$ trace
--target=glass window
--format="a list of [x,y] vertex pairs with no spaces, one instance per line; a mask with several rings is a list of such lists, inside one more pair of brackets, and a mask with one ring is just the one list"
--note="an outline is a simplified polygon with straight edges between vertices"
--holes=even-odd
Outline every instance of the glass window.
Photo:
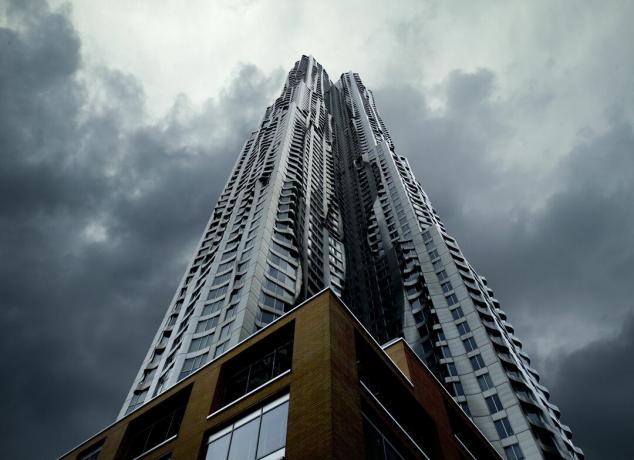
[[395,447],[375,425],[363,414],[364,447],[366,459],[371,460],[403,460],[404,458]]
[[179,380],[183,379],[193,372],[199,368],[204,364],[206,360],[207,354],[202,354],[204,355],[197,356],[193,358],[186,359],[183,364],[180,375],[179,376]]
[[486,402],[490,412],[492,414],[496,413],[503,409],[502,403],[501,402],[497,394],[492,395],[486,398],[485,399]]
[[457,369],[454,363],[447,363],[447,367],[448,375],[451,376],[457,376],[458,374]]
[[290,369],[291,367],[292,346],[291,342],[287,342],[260,358],[246,364],[229,376],[227,384],[227,402],[232,401],[261,386],[273,378]]
[[482,391],[485,391],[494,387],[493,383],[488,373],[487,373],[477,377],[478,382],[480,387]]
[[135,392],[132,397],[128,408],[126,412],[126,414],[131,412],[137,408],[138,407],[142,405],[149,390],[145,390],[140,392]]
[[209,334],[202,337],[196,338],[191,341],[190,345],[189,352],[196,352],[201,350],[209,346],[211,339],[212,334]]
[[464,396],[464,392],[462,384],[459,382],[453,382],[452,385],[454,396]]
[[79,460],[96,460],[98,457],[102,449],[103,445],[103,443],[100,444],[100,445],[94,448],[92,448],[87,452],[79,456]]
[[267,412],[263,413],[261,426],[259,436],[257,452],[258,458],[268,455],[278,450],[285,445],[285,441],[287,428],[287,418],[288,404],[282,404]]
[[459,404],[463,411],[469,416],[471,416],[471,413],[467,402],[465,401],[460,401]]
[[220,310],[224,302],[224,299],[208,304],[204,305],[204,306],[201,312],[201,316],[205,316],[210,315]]
[[513,444],[504,448],[507,460],[524,460],[525,458],[519,444]]
[[470,328],[467,322],[465,321],[463,322],[458,324],[457,327],[458,331],[460,335],[463,335],[469,332],[470,332]]
[[442,282],[441,286],[444,293],[446,293],[452,290],[453,289],[452,285],[450,281],[448,281],[443,283]]
[[157,417],[151,417],[151,424],[139,424],[140,417],[130,423],[129,428],[129,441],[125,444],[128,444],[124,458],[135,458],[147,451],[178,434],[185,408],[184,406],[179,406],[168,411],[162,415],[156,413]]
[[448,346],[443,345],[441,348],[442,356],[445,358],[451,357],[451,355],[450,350]]
[[429,254],[431,259],[435,259],[439,257],[438,251],[435,249],[429,252]]
[[445,270],[443,269],[444,270],[440,270],[437,274],[438,279],[441,281],[447,278],[448,278],[448,276]]
[[455,294],[451,294],[445,297],[449,306],[453,305],[457,303],[458,303],[458,299],[456,295]]
[[209,437],[205,460],[257,460],[265,457],[269,460],[280,460],[284,458],[287,426],[289,396],[286,395],[247,415],[233,424]]
[[494,421],[495,427],[497,432],[501,439],[508,437],[514,434],[513,430],[507,417],[502,418],[502,419]]
[[460,306],[456,308],[452,310],[451,311],[452,317],[455,321],[456,320],[464,316],[464,314],[461,306]]
[[229,335],[231,331],[232,322],[225,325],[221,328],[220,333],[218,340],[221,340],[229,336]]
[[258,435],[258,431],[260,423],[260,416],[234,429],[231,441],[231,446],[228,459],[231,460],[239,460],[254,459],[257,449]]
[[486,366],[481,355],[477,354],[469,358],[474,371],[482,368]]
[[463,342],[466,352],[470,352],[477,349],[477,344],[474,338],[473,337],[469,337],[465,339],[464,338]]
[[222,354],[226,349],[229,341],[228,340],[218,345],[217,346],[214,353],[214,358],[215,358]]
[[216,316],[205,320],[199,321],[199,322],[196,327],[195,332],[196,333],[200,333],[211,329],[217,325],[218,321],[218,316]]

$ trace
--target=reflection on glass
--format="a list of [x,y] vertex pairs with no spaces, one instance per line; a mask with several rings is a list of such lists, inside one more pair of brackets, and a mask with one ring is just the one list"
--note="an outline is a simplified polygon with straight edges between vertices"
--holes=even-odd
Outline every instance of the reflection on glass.
[[229,460],[247,460],[254,459],[256,450],[260,419],[259,417],[234,430],[229,455]]
[[259,460],[266,457],[266,460],[276,460],[284,458],[287,424],[289,395],[286,395],[247,415],[228,427],[210,436],[205,460]]
[[208,447],[207,454],[205,460],[226,459],[228,453],[229,445],[231,435],[230,433],[222,437],[211,442]]
[[258,458],[265,456],[285,446],[287,424],[288,402],[287,402],[263,414],[260,431],[258,446]]

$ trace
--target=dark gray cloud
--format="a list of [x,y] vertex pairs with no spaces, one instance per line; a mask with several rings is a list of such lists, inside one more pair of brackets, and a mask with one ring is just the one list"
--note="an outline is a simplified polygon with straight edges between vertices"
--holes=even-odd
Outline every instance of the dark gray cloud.
[[[13,458],[52,458],[111,422],[114,418],[239,149],[282,84],[281,70],[265,76],[252,65],[239,65],[232,84],[201,107],[194,107],[183,94],[164,117],[154,120],[146,114],[143,84],[133,76],[110,68],[88,66],[82,61],[80,40],[65,9],[51,12],[43,0],[7,2],[9,25],[0,30],[0,325],[5,332],[0,338],[5,375],[0,390],[5,397],[4,411],[13,415],[0,421],[5,456]],[[627,447],[616,436],[634,430],[626,409],[633,406],[631,366],[633,294],[631,285],[634,257],[634,155],[632,125],[615,96],[606,97],[610,116],[602,129],[582,128],[573,148],[555,154],[553,164],[539,168],[523,167],[493,155],[518,129],[507,117],[525,108],[535,114],[552,102],[549,89],[538,88],[504,101],[496,95],[500,76],[485,68],[470,72],[455,70],[434,92],[447,102],[443,109],[434,109],[423,88],[398,84],[376,89],[377,102],[400,153],[406,155],[435,205],[471,262],[487,277],[540,369],[577,441],[594,458],[629,458]],[[406,42],[417,42],[420,33],[414,20],[401,38]],[[615,420],[616,428],[596,420]],[[619,51],[609,54],[625,63]]]
[[52,13],[44,2],[11,3],[8,8],[11,27],[0,28],[0,150],[2,157],[0,164],[0,280],[0,327],[7,332],[0,337],[4,377],[1,384],[5,416],[0,423],[5,455],[12,458],[53,458],[112,421],[175,288],[187,260],[248,132],[256,126],[273,92],[278,90],[280,73],[265,77],[254,67],[246,64],[236,69],[235,82],[201,108],[192,108],[183,95],[164,118],[151,123],[145,114],[143,87],[133,76],[105,68],[92,69],[90,78],[83,78],[80,43],[65,9]]
[[551,378],[549,384],[555,401],[572,425],[576,438],[582,441],[588,459],[628,460],[634,458],[634,448],[631,441],[633,425],[631,412],[634,402],[631,394],[634,387],[634,369],[631,364],[634,351],[634,317],[629,317],[624,322],[623,327],[617,337],[599,340],[563,358],[553,358],[548,362]]

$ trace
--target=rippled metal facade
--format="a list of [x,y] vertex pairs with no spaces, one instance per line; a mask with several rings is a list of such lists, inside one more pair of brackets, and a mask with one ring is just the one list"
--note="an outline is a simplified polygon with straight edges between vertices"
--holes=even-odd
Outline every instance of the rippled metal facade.
[[280,97],[266,111],[260,127],[247,140],[209,221],[200,242],[126,400],[120,416],[130,412],[326,286],[339,295],[380,342],[403,336],[501,453],[510,458],[583,458],[582,451],[572,444],[570,429],[559,421],[559,409],[549,401],[548,390],[542,385],[493,292],[465,259],[454,238],[450,236],[414,175],[405,157],[398,155],[369,91],[356,73],[346,73],[333,85],[323,67],[311,57],[303,56],[289,73]]

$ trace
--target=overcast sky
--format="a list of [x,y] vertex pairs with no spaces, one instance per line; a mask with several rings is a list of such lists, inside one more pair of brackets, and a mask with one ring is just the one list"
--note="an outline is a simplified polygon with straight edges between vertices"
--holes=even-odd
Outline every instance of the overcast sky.
[[286,73],[302,54],[313,54],[335,80],[344,70],[358,71],[374,95],[399,153],[408,157],[416,175],[468,259],[490,282],[567,423],[589,459],[634,459],[631,435],[634,431],[634,205],[634,3],[616,1],[357,2],[116,0],[92,1],[0,0],[0,317],[2,365],[0,434],[5,458],[52,459],[114,420],[244,140],[280,91]]

